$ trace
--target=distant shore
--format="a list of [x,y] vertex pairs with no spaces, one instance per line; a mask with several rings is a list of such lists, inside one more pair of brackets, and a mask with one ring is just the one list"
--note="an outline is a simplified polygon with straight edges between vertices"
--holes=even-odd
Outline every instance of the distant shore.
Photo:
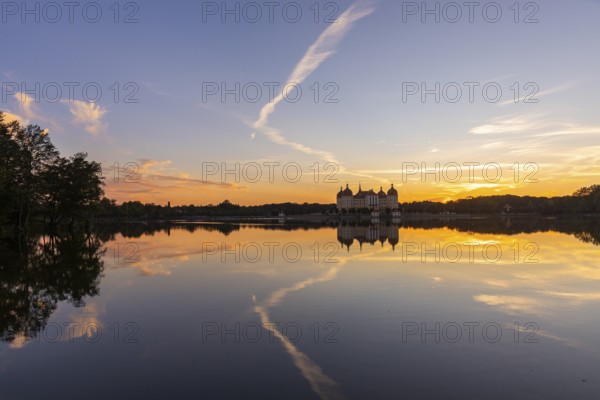
[[272,223],[295,222],[324,223],[351,222],[355,221],[366,222],[378,221],[384,223],[390,221],[398,222],[403,221],[438,220],[479,219],[518,218],[537,218],[546,219],[569,218],[600,218],[600,214],[580,214],[544,215],[537,213],[493,214],[445,214],[423,213],[405,213],[398,217],[394,217],[387,215],[378,218],[374,218],[369,215],[328,215],[316,214],[294,215],[287,216],[283,218],[275,216],[205,216],[183,217],[165,219],[123,218],[104,218],[96,220],[98,222],[124,222],[139,223],[150,222],[173,223],[238,223],[242,222],[253,223]]

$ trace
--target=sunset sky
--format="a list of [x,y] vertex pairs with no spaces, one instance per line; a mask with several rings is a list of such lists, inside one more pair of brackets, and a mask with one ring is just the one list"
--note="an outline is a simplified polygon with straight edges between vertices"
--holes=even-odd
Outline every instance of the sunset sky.
[[[298,1],[302,14],[294,24],[295,9],[282,10],[287,0],[274,9],[272,23],[266,6],[260,19],[253,23],[256,13],[241,2],[239,23],[233,15],[221,15],[222,2],[144,0],[136,3],[121,2],[118,16],[111,7],[114,1],[99,2],[103,12],[97,23],[86,21],[95,11],[76,9],[71,24],[66,8],[57,23],[50,22],[56,10],[41,11],[41,20],[3,8],[0,23],[3,45],[0,72],[2,83],[1,108],[9,118],[46,127],[63,156],[85,151],[104,166],[107,196],[121,202],[131,200],[177,205],[218,203],[225,199],[244,205],[291,201],[333,203],[340,186],[389,189],[392,182],[399,191],[400,201],[453,199],[490,194],[566,195],[583,186],[600,183],[600,116],[597,97],[600,92],[600,56],[598,51],[600,0],[518,2],[518,16],[512,1],[500,1],[502,14],[494,24],[495,8],[463,8],[461,19],[447,2],[426,1],[428,9],[440,8],[440,21],[410,6],[422,7],[420,2],[344,0],[318,3],[319,15],[315,15],[314,1]],[[429,171],[446,166],[447,178],[419,174],[413,168],[425,163]],[[296,90],[281,98],[281,87],[295,81],[303,91],[295,102]],[[240,162],[240,176],[215,174],[213,167],[233,169]],[[421,93],[409,94],[424,83],[431,92],[422,98]],[[234,92],[237,82],[241,91],[221,97],[221,85]],[[96,87],[102,88],[102,99],[90,103]],[[256,165],[262,166],[263,178],[254,183]],[[268,83],[277,82],[274,99],[269,96]],[[72,100],[69,95],[68,82],[75,82]],[[295,182],[297,165],[302,169],[302,178]],[[483,165],[494,165],[485,179]],[[462,179],[456,179],[456,165],[461,165]],[[439,103],[433,90],[438,82],[440,89]],[[227,8],[235,10],[235,1],[226,1]],[[456,99],[456,87],[462,89],[462,98]],[[295,166],[282,176],[284,165]],[[498,165],[503,176],[494,179]],[[57,97],[55,87],[62,86],[62,94]],[[269,164],[275,172],[270,183]],[[497,87],[503,94],[494,99]],[[337,22],[326,20],[331,13]]]

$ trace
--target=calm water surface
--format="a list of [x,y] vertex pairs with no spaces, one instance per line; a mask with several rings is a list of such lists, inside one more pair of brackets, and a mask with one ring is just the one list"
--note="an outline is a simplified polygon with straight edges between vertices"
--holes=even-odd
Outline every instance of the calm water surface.
[[600,236],[597,221],[517,221],[496,220],[330,225],[190,224],[103,228],[91,235],[74,235],[58,238],[45,236],[1,242],[0,297],[0,399],[40,399],[76,396],[87,399],[128,398],[277,399],[456,398],[599,399],[600,389]]

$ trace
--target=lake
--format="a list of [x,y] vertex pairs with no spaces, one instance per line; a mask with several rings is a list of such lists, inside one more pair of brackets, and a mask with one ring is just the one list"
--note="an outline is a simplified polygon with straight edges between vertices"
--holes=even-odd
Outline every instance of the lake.
[[600,381],[600,221],[592,218],[568,219],[529,217],[391,221],[375,223],[344,222],[337,224],[186,223],[105,225],[97,227],[93,233],[60,236],[34,235],[25,239],[1,239],[0,391],[2,399],[47,399],[49,394],[89,399],[126,398],[194,398],[269,399],[459,398],[598,399]]

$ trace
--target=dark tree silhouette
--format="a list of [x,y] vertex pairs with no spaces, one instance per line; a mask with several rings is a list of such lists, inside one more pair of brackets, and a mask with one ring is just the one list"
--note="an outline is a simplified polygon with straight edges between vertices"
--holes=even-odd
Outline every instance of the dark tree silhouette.
[[103,262],[101,258],[105,251],[98,236],[84,233],[72,233],[67,236],[22,236],[0,239],[0,253],[2,257],[0,264],[0,340],[10,342],[19,337],[32,338],[44,328],[59,302],[64,301],[70,302],[76,307],[85,306],[85,298],[99,295],[99,285],[103,270]]
[[103,182],[101,164],[86,160],[87,154],[79,153],[68,159],[61,157],[51,141],[47,131],[32,125],[23,128],[18,122],[5,123],[3,112],[0,113],[0,224],[12,223],[21,231],[29,225],[32,216],[49,216],[51,226],[69,219],[71,228],[76,221],[90,218],[103,197]]

